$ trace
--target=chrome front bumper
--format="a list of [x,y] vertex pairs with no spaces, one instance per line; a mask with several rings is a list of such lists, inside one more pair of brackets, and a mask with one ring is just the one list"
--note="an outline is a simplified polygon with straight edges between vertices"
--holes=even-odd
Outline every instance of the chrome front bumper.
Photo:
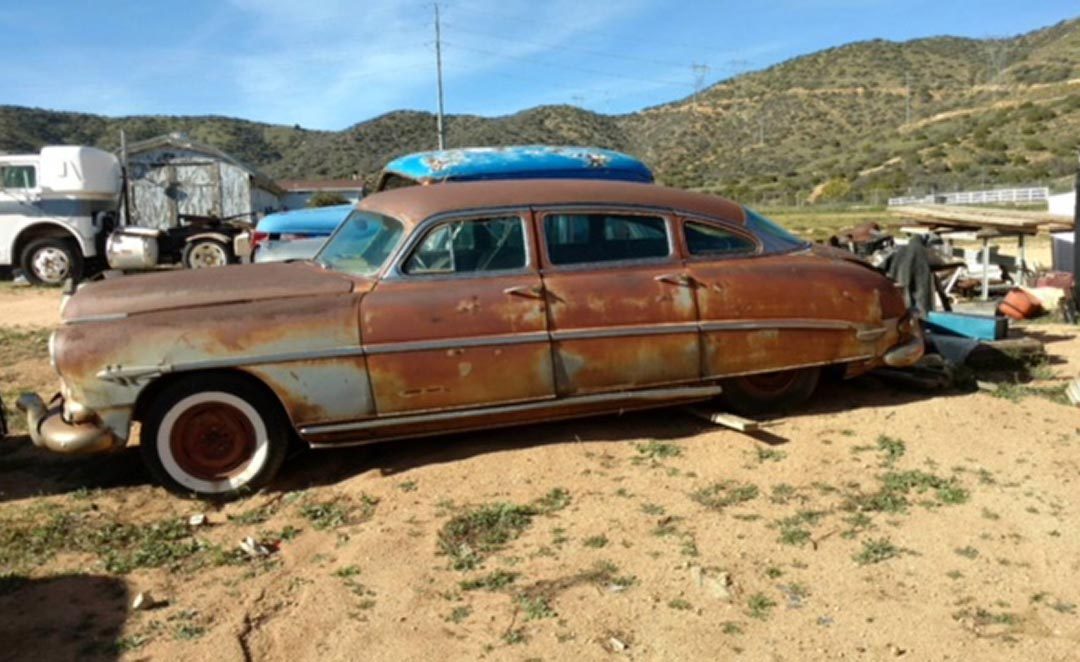
[[887,366],[895,368],[907,367],[915,364],[921,359],[925,351],[925,344],[922,335],[919,334],[914,336],[907,341],[892,348],[884,354],[883,361]]
[[53,399],[52,407],[47,407],[41,397],[35,394],[27,393],[20,396],[15,406],[26,415],[29,434],[35,446],[66,454],[103,452],[116,449],[122,445],[110,429],[97,422],[69,423],[63,420],[63,404],[59,397]]

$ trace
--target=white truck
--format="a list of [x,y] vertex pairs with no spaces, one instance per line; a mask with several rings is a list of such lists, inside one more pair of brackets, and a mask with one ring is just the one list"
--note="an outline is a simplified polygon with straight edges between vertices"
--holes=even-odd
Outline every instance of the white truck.
[[85,146],[46,146],[36,155],[0,155],[0,267],[19,267],[29,281],[36,284],[59,285],[68,279],[79,280],[87,261],[102,255],[104,239],[115,223],[122,183],[122,172],[119,160],[109,152]]

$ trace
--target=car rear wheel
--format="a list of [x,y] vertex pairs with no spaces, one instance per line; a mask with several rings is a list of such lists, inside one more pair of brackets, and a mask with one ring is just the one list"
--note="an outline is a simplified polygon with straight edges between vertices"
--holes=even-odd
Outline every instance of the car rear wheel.
[[818,383],[821,370],[817,367],[799,369],[742,376],[722,381],[723,392],[721,398],[733,412],[741,414],[763,414],[792,408],[806,401],[812,394]]
[[261,388],[241,377],[231,375],[192,376],[166,387],[153,402],[143,423],[140,445],[142,457],[151,474],[168,490],[179,495],[204,497],[231,498],[255,491],[269,483],[280,469],[289,446],[288,424],[277,402]]
[[182,260],[185,267],[189,269],[195,269],[225,266],[233,261],[231,250],[222,242],[211,239],[200,239],[189,243],[183,248]]

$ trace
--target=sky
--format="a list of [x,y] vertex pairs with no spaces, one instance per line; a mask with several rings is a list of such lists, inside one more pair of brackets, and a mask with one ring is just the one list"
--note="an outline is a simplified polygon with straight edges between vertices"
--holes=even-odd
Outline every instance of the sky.
[[[0,39],[5,51],[0,103],[119,116],[135,114],[221,115],[314,129],[339,130],[395,109],[436,110],[434,4],[424,0],[206,0],[164,1],[0,0]],[[622,113],[689,96],[694,88],[825,48],[873,38],[901,40],[945,34],[980,38],[1016,35],[1080,15],[1077,0],[681,0],[441,0],[440,7],[446,113],[497,116],[544,104],[573,104],[604,113]]]

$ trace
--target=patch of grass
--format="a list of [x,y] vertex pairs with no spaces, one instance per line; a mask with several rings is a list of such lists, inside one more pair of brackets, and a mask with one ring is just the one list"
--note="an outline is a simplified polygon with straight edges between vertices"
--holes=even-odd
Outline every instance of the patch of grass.
[[769,461],[778,462],[786,458],[787,454],[782,451],[764,447],[757,447],[757,458],[759,463],[764,463]]
[[884,455],[884,465],[891,467],[906,453],[906,444],[901,440],[884,435],[880,435],[877,440],[877,447]]
[[592,548],[604,548],[609,542],[607,537],[601,534],[587,538],[583,542],[584,546]]
[[416,491],[418,488],[418,483],[414,480],[410,480],[408,481],[404,481],[398,484],[398,488],[403,492],[407,493]]
[[454,516],[443,526],[438,535],[438,546],[441,553],[450,557],[454,570],[470,570],[476,568],[488,554],[502,548],[505,544],[518,537],[527,528],[538,511],[533,506],[521,506],[505,503],[494,503],[467,509]]
[[783,505],[787,503],[796,496],[797,492],[793,486],[785,483],[781,483],[772,487],[769,499],[771,503]]
[[765,571],[766,576],[771,579],[775,579],[784,575],[783,570],[779,568],[774,566],[769,566]]
[[556,617],[557,615],[546,597],[541,595],[533,595],[533,596],[522,594],[517,597],[516,601],[518,606],[524,614],[526,620],[537,620]]
[[519,573],[502,570],[498,570],[487,575],[469,580],[464,580],[459,583],[460,588],[465,591],[484,590],[491,592],[498,591],[506,587],[515,582],[520,575]]
[[743,634],[743,630],[739,623],[731,621],[722,623],[721,630],[725,635],[739,635]]
[[635,447],[640,455],[639,459],[643,458],[652,460],[663,459],[681,456],[682,450],[677,446],[667,442],[649,441],[651,442],[635,444]]
[[974,559],[978,557],[979,553],[977,549],[969,545],[962,548],[957,548],[953,550],[956,554],[968,559]]
[[789,545],[801,546],[811,539],[811,533],[803,526],[814,526],[827,514],[823,511],[813,511],[805,510],[799,512],[795,515],[779,520],[777,524],[780,530],[780,542]]
[[336,529],[348,525],[368,521],[373,515],[379,499],[362,494],[359,505],[354,504],[344,499],[338,499],[322,502],[311,502],[303,503],[300,507],[300,514],[309,521],[316,530]]
[[1027,397],[1040,397],[1061,405],[1072,406],[1066,394],[1068,383],[1050,387],[1034,387],[1024,384],[1007,382],[998,384],[996,389],[989,394],[995,397],[1005,399],[1016,403]]
[[257,508],[253,508],[236,515],[229,515],[227,518],[229,522],[241,525],[255,525],[264,523],[272,517],[276,513],[276,508],[272,505],[266,505]]
[[361,570],[358,565],[348,565],[350,566],[345,566],[334,571],[333,575],[340,578],[349,578],[354,577],[360,574]]
[[716,483],[708,487],[700,489],[691,494],[691,498],[698,503],[713,510],[721,511],[727,507],[743,503],[755,499],[759,494],[759,490],[756,485],[729,480]]
[[571,502],[571,496],[568,490],[560,487],[556,487],[551,490],[545,495],[534,502],[537,510],[540,514],[550,514],[561,510],[567,507]]
[[862,512],[870,511],[875,512],[900,513],[906,511],[911,504],[909,497],[912,493],[921,494],[933,489],[938,505],[954,505],[966,502],[970,496],[970,492],[961,486],[955,477],[945,478],[916,469],[904,471],[889,471],[880,477],[881,485],[877,492],[849,495],[844,505],[844,509]]
[[680,598],[669,600],[668,607],[676,610],[680,610],[684,611],[693,609],[693,605],[688,601],[684,599]]
[[767,619],[770,614],[772,609],[776,607],[777,603],[764,594],[759,592],[749,596],[747,604],[749,615],[753,618],[761,620]]
[[465,621],[472,612],[471,606],[459,606],[452,609],[449,615],[445,619],[445,620],[456,624]]
[[646,514],[654,516],[661,516],[665,514],[665,510],[662,506],[652,503],[646,503],[641,506],[641,511]]
[[14,327],[0,327],[0,354],[3,358],[3,363],[9,364],[24,360],[48,357],[48,340],[51,333],[49,329]]
[[859,565],[877,564],[899,556],[903,552],[900,548],[893,544],[889,538],[884,537],[874,540],[867,540],[862,543],[862,550],[852,557]]
[[958,580],[963,577],[963,573],[957,570],[953,570],[946,573],[946,577],[953,580]]
[[524,628],[515,628],[507,631],[503,636],[503,641],[510,645],[517,645],[527,642],[528,638]]

